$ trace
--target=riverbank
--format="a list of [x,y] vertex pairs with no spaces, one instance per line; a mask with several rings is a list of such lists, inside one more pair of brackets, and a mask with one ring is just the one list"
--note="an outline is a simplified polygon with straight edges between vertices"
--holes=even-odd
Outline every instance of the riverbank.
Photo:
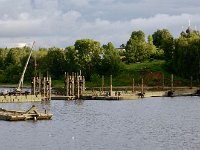
[[[18,86],[18,84],[0,84],[0,87],[3,88],[17,88]],[[30,85],[23,85],[24,88],[30,88]]]

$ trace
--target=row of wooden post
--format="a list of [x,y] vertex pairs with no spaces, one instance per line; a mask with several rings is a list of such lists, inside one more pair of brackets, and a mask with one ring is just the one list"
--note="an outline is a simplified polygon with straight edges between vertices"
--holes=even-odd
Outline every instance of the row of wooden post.
[[[171,91],[174,91],[174,77],[172,73],[171,76]],[[109,95],[112,96],[112,75],[110,75],[110,88]],[[141,84],[141,93],[144,94],[144,82],[142,77]],[[103,94],[104,90],[104,83],[105,85],[104,80],[104,76],[102,76],[102,84],[101,91]],[[135,84],[134,78],[133,77],[132,84],[132,92],[134,92]],[[163,77],[162,87],[164,90],[165,85],[164,80],[164,74]],[[191,80],[190,87],[191,89],[193,85],[192,86],[193,79],[191,76]]]
[[78,99],[80,98],[85,90],[85,77],[81,75],[81,71],[79,75],[79,73],[72,73],[72,75],[67,74],[69,73],[66,74],[65,72],[65,90],[66,92],[65,91],[66,94],[64,95],[69,96],[74,96]]
[[34,95],[40,95],[45,98],[49,100],[51,99],[51,77],[42,77],[44,78],[38,77],[33,77],[31,90],[31,94]]

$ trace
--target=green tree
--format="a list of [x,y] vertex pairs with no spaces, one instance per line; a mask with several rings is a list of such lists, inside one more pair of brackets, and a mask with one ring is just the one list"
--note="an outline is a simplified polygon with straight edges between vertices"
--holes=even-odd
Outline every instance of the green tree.
[[22,48],[11,48],[8,53],[5,59],[5,66],[9,66],[11,64],[15,64],[24,65],[21,63],[25,63],[23,62],[22,61],[23,57],[27,56],[30,52],[30,48],[29,47],[26,47]]
[[[31,65],[37,68],[35,68],[36,70],[37,71],[33,73],[37,75],[41,74],[44,75],[48,72],[49,69],[47,68],[49,68],[48,63],[48,59],[47,55],[48,53],[48,49],[46,48],[41,48],[38,50],[33,52],[31,59],[31,63],[29,64],[33,64]],[[36,62],[36,67],[35,65],[35,60]]]
[[9,64],[11,65],[7,66],[3,73],[2,75],[1,73],[0,80],[1,82],[6,83],[16,83],[14,84],[18,83],[22,72],[22,67],[16,64]]
[[175,41],[175,46],[173,62],[173,68],[175,73],[182,76],[183,77],[187,77],[188,79],[191,75],[192,76],[195,78],[199,78],[200,76],[200,39],[199,35],[195,35],[195,33],[190,33],[186,34],[181,33],[181,36],[177,39]]
[[173,37],[170,32],[166,29],[161,29],[163,30],[157,30],[157,31],[153,33],[152,38],[153,36],[153,42],[155,46],[159,49],[163,49],[164,51],[165,58],[167,61],[171,61],[173,56],[174,46],[174,41]]
[[115,49],[112,43],[110,41],[107,45],[103,45],[103,50],[104,48],[103,52],[102,61],[102,73],[100,74],[109,74],[107,75],[113,74],[117,74],[122,68],[122,63],[120,59],[119,51]]
[[144,32],[140,31],[134,31],[131,36],[129,40],[126,45],[125,50],[126,50],[125,54],[127,63],[132,63],[142,61],[149,57],[149,52],[147,48],[147,44],[145,40],[145,36]]
[[7,57],[8,49],[6,48],[0,48],[0,69],[3,69],[5,65],[4,62],[5,64],[6,55]]
[[66,54],[65,52],[66,57],[65,55],[66,59],[66,64],[65,71],[70,73],[74,72],[78,72],[80,67],[79,68],[78,55],[77,51],[76,51],[74,46],[70,46],[66,48]]
[[52,47],[54,48],[50,48],[46,57],[47,57],[48,70],[51,75],[53,79],[57,79],[63,76],[64,74],[64,70],[65,58],[64,51],[58,48]]
[[164,51],[161,49],[157,49],[155,45],[153,43],[153,39],[152,35],[149,35],[148,38],[147,49],[149,53],[151,59],[163,59],[164,57]]
[[80,68],[83,72],[88,80],[89,78],[90,80],[91,75],[96,72],[96,65],[100,59],[100,55],[102,50],[101,49],[100,43],[96,41],[89,39],[80,39],[82,40],[77,40],[74,45],[76,50],[78,51],[78,57]]
[[8,49],[8,51],[4,61],[4,69],[2,77],[2,81],[5,82],[13,82],[17,83],[18,82],[23,71],[23,69],[25,65],[27,58],[30,52],[30,48],[28,47],[24,47],[22,48],[14,48]]

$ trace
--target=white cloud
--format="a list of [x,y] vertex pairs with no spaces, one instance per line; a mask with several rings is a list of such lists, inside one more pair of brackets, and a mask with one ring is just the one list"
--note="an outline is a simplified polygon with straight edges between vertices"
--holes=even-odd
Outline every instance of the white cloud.
[[172,32],[174,36],[178,36],[182,29],[182,25],[186,30],[189,18],[192,25],[200,29],[200,14],[198,13],[200,1],[194,0],[189,1],[185,0],[181,1],[165,0],[161,2],[157,0],[97,0],[47,0],[43,1],[39,0],[20,0],[16,1],[10,0],[0,0],[0,47],[11,46],[16,45],[16,43],[27,43],[36,40],[38,45],[49,47],[54,46],[63,47],[73,45],[76,40],[82,38],[91,38],[99,41],[103,44],[109,42],[113,42],[117,47],[128,40],[132,31],[137,30],[145,31],[146,35],[151,34],[159,28],[167,28]]
[[28,44],[24,43],[17,43],[16,47],[17,47],[21,48],[26,46]]

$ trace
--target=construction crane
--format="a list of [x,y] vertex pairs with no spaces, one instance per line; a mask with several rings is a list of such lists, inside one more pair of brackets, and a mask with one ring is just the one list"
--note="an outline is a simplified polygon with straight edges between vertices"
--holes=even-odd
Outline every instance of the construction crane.
[[21,92],[24,79],[24,77],[28,64],[32,54],[34,45],[35,45],[35,41],[34,41],[31,48],[31,51],[28,57],[27,61],[23,70],[23,72],[19,81],[18,86],[16,90],[16,92]]

